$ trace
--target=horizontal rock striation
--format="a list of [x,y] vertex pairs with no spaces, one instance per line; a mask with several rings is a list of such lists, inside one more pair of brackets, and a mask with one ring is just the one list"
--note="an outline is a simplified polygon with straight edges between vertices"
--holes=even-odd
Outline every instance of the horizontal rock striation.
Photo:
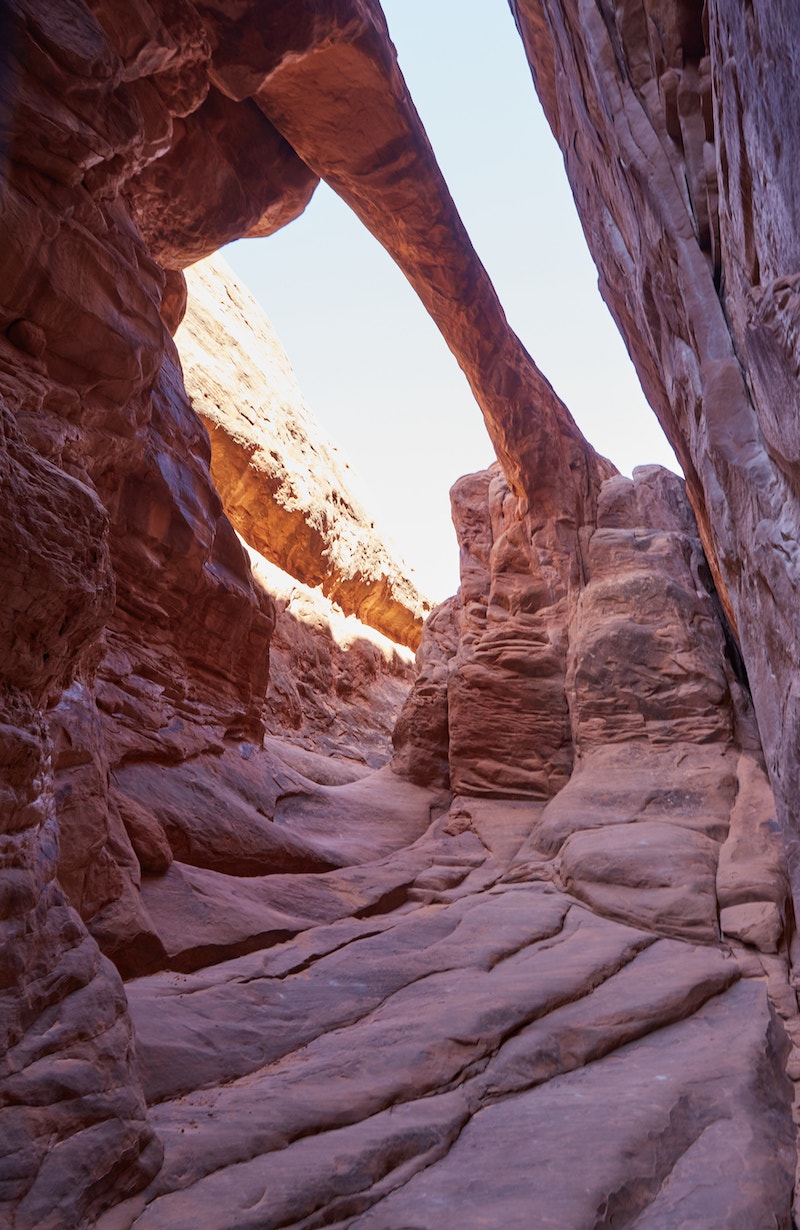
[[[596,528],[583,528],[577,559],[545,553],[497,467],[456,483],[453,496],[462,557],[462,588],[425,628],[418,676],[395,731],[395,769],[418,783],[436,785],[448,780],[456,796],[538,800],[545,809],[536,829],[535,851],[559,860],[559,876],[570,893],[623,920],[637,919],[666,934],[712,942],[717,934],[717,875],[721,848],[745,798],[761,800],[745,824],[754,844],[735,858],[745,900],[774,919],[778,939],[792,924],[783,854],[774,836],[775,820],[751,706],[680,479],[659,467],[639,467],[632,480],[616,475],[600,487]],[[572,585],[558,577],[557,562],[573,566]],[[725,904],[738,892],[725,881]]]
[[[735,962],[716,951],[653,938],[559,901],[545,885],[499,889],[478,904],[458,895],[376,926],[375,921],[339,930],[340,944],[306,955],[287,947],[279,962],[250,957],[216,970],[214,979],[144,980],[130,989],[154,1118],[167,1146],[162,1175],[140,1199],[121,1206],[99,1226],[167,1227],[198,1215],[211,1227],[333,1225],[378,1226],[424,1223],[434,1207],[449,1227],[470,1216],[489,1223],[501,1208],[509,1226],[586,1226],[605,1209],[655,1225],[675,1224],[698,1209],[692,1198],[701,1185],[706,1203],[733,1224],[783,1224],[791,1187],[791,1133],[776,1092],[782,1088],[780,1034],[757,980],[740,980]],[[346,976],[358,959],[359,990],[332,998],[324,988]],[[281,1028],[276,1011],[279,997],[303,1027]],[[581,1169],[581,1184],[562,1184],[563,1164]],[[256,1012],[276,1027],[257,1034],[247,1019]],[[205,1019],[229,1045],[211,1049]],[[624,1124],[608,1114],[624,1101]],[[225,1062],[235,1044],[238,1063]]]
[[[177,807],[186,830],[205,773],[213,796],[213,766],[232,749],[260,745],[274,603],[256,582],[211,479],[209,439],[188,403],[169,332],[183,309],[179,267],[242,231],[265,233],[299,212],[316,179],[252,103],[235,108],[240,143],[229,141],[232,104],[209,86],[209,33],[192,5],[75,4],[61,17],[45,2],[3,8],[2,151],[0,392],[2,399],[5,762],[9,774],[3,814],[4,945],[9,1094],[3,1145],[21,1160],[1,1200],[17,1226],[76,1225],[153,1174],[160,1151],[146,1122],[131,1051],[131,1032],[117,976],[87,936],[84,924],[127,974],[170,960],[166,945],[141,896],[141,876],[164,874],[175,855],[164,823],[128,785],[136,764],[156,773],[193,761],[197,773]],[[281,854],[269,865],[264,847],[246,866],[332,865],[305,844],[272,842]],[[217,195],[176,186],[176,167],[205,174],[215,165]],[[250,851],[254,821],[249,813],[242,822]],[[266,176],[265,141],[274,154]]]

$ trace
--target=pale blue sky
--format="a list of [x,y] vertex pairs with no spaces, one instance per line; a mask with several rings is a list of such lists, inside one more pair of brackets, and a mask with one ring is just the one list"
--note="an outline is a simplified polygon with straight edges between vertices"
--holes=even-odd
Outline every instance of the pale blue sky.
[[[678,469],[674,457],[643,395],[621,339],[596,289],[597,278],[576,216],[559,151],[539,107],[524,54],[506,0],[382,0],[404,74],[466,228],[499,293],[511,325],[572,412],[588,439],[626,473],[635,465],[656,462]],[[421,587],[438,601],[458,586],[458,551],[450,520],[448,490],[459,475],[487,466],[493,457],[480,413],[455,362],[409,285],[377,243],[327,186],[321,185],[302,218],[270,238],[231,245],[224,255],[262,304],[290,357],[309,407],[356,471],[356,491],[379,526],[414,570]]]

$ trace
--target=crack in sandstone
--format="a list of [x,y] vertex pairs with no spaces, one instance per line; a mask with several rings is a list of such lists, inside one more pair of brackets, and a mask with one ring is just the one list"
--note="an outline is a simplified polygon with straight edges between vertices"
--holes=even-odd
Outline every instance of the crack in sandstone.
[[[580,994],[571,996],[566,992],[560,996],[550,997],[545,1005],[539,1005],[535,1013],[526,1016],[515,1029],[503,1036],[490,1054],[479,1057],[472,1064],[457,1072],[444,1084],[433,1084],[417,1098],[401,1100],[390,1098],[373,1108],[373,1116],[411,1101],[421,1102],[428,1098],[435,1099],[468,1083],[468,1087],[474,1087],[480,1101],[479,1087],[475,1078],[493,1059],[504,1044],[533,1021],[547,1016],[566,1003],[573,1003],[590,993],[592,989],[613,976],[624,966],[620,962],[633,962],[638,954],[655,942],[652,937],[643,936],[633,941],[633,949],[623,954],[610,966],[596,967],[590,980]],[[338,1130],[343,1126],[341,1118],[336,1118],[327,1129],[317,1123],[309,1131],[297,1133],[276,1144],[278,1152],[291,1147],[310,1136]],[[238,1084],[244,1087],[272,1072],[276,1075],[277,1064],[241,1079]],[[229,1159],[220,1166],[244,1163],[258,1154],[249,1155],[239,1151],[235,1159]],[[215,1130],[219,1130],[218,1107],[215,1114]],[[309,1043],[299,1055],[313,1048],[313,1043]],[[328,1036],[332,1042],[341,1031]],[[576,936],[580,929],[577,925],[571,933]],[[551,947],[553,937],[544,942]],[[352,1123],[358,1124],[357,1111]],[[211,1169],[203,1177],[215,1172]]]
[[[640,1184],[632,1191],[629,1185],[610,1194],[604,1202],[595,1222],[595,1230],[606,1230],[611,1226],[629,1226],[635,1224],[641,1213],[651,1204],[682,1156],[690,1150],[698,1138],[713,1125],[705,1124],[697,1125],[689,1109],[687,1096],[680,1096],[677,1106],[670,1107],[668,1118],[669,1130],[654,1130],[655,1153],[657,1160],[655,1171],[646,1182]],[[304,1220],[284,1223],[280,1230],[312,1230],[329,1223],[328,1217],[345,1213],[350,1218],[364,1213],[409,1184],[415,1177],[439,1163],[452,1152],[470,1121],[486,1107],[537,1087],[526,1084],[514,1087],[495,1098],[488,1098],[480,1088],[478,1078],[471,1078],[460,1089],[466,1095],[469,1109],[456,1132],[447,1138],[445,1147],[433,1156],[429,1155],[410,1165],[409,1172],[396,1182],[374,1185],[369,1196],[330,1205]],[[653,1026],[644,1023],[640,1032],[631,1033],[615,1045],[614,1050],[668,1027],[675,1022],[668,1019]],[[600,1062],[607,1056],[608,1052],[585,1059],[585,1066]],[[562,1068],[555,1071],[544,1080],[556,1079],[570,1069]],[[452,1085],[428,1095],[433,1097],[452,1090]],[[697,1011],[708,1000],[700,998],[692,1010]],[[675,1020],[685,1019],[677,1004]],[[336,1222],[356,1227],[359,1221]],[[475,1086],[475,1097],[470,1097],[470,1086]],[[631,1209],[632,1195],[635,1203]]]
[[655,1139],[655,1160],[652,1174],[644,1181],[627,1184],[610,1193],[599,1210],[592,1230],[625,1230],[636,1225],[644,1211],[652,1204],[681,1160],[709,1128],[707,1123],[698,1124],[693,1118],[687,1099],[681,1097],[677,1105],[670,1109],[667,1129],[660,1131]]

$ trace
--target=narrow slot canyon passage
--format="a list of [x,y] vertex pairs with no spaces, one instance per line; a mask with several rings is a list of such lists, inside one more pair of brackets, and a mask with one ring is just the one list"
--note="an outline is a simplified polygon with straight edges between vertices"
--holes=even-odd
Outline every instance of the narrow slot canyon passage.
[[[0,435],[4,646],[2,692],[0,1223],[14,1230],[426,1230],[453,1227],[792,1230],[798,1153],[795,1124],[800,1032],[796,986],[796,465],[797,279],[791,115],[800,29],[788,0],[759,15],[692,0],[576,5],[570,0],[513,0],[503,18],[559,146],[604,297],[686,479],[655,463],[622,473],[595,448],[513,329],[456,207],[402,70],[406,16],[376,1],[136,0],[15,0],[1,8]],[[390,255],[444,340],[488,431],[487,466],[457,478],[449,494],[459,568],[456,592],[435,604],[382,532],[339,445],[320,427],[270,319],[224,258],[303,230],[321,180]],[[427,480],[407,473],[408,501]]]

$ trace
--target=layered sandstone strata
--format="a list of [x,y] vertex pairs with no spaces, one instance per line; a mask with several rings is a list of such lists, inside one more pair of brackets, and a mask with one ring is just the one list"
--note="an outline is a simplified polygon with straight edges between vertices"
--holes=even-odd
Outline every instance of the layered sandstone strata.
[[252,548],[307,586],[316,587],[345,612],[401,644],[416,649],[430,604],[415,586],[407,567],[395,560],[352,491],[348,465],[307,409],[288,359],[262,309],[219,257],[187,270],[188,300],[186,314],[176,336],[188,393],[209,431],[212,444],[212,476],[233,524]]
[[[0,350],[3,409],[4,722],[7,774],[3,827],[6,1076],[14,1082],[4,1139],[19,1162],[4,1198],[20,1226],[74,1224],[151,1175],[159,1149],[146,1122],[131,1054],[130,1028],[117,974],[100,956],[81,919],[127,972],[162,963],[169,954],[139,892],[141,876],[163,874],[175,853],[163,823],[125,786],[136,764],[143,777],[193,761],[201,781],[231,750],[260,744],[274,603],[256,583],[210,477],[208,437],[189,405],[163,316],[172,326],[180,312],[179,265],[246,229],[265,233],[303,208],[316,179],[253,104],[233,108],[243,125],[237,142],[229,140],[232,103],[215,96],[208,78],[209,32],[195,7],[74,3],[64,15],[41,2],[3,8],[2,114],[3,274]],[[182,172],[215,170],[215,191],[177,190],[168,157],[175,147]],[[178,802],[174,841],[197,812],[198,778]],[[318,856],[278,838],[273,868]],[[252,176],[245,173],[255,128],[262,138]],[[237,841],[250,851],[253,820],[247,813]],[[271,175],[265,175],[265,141],[274,152]],[[205,858],[199,837],[192,857]]]

